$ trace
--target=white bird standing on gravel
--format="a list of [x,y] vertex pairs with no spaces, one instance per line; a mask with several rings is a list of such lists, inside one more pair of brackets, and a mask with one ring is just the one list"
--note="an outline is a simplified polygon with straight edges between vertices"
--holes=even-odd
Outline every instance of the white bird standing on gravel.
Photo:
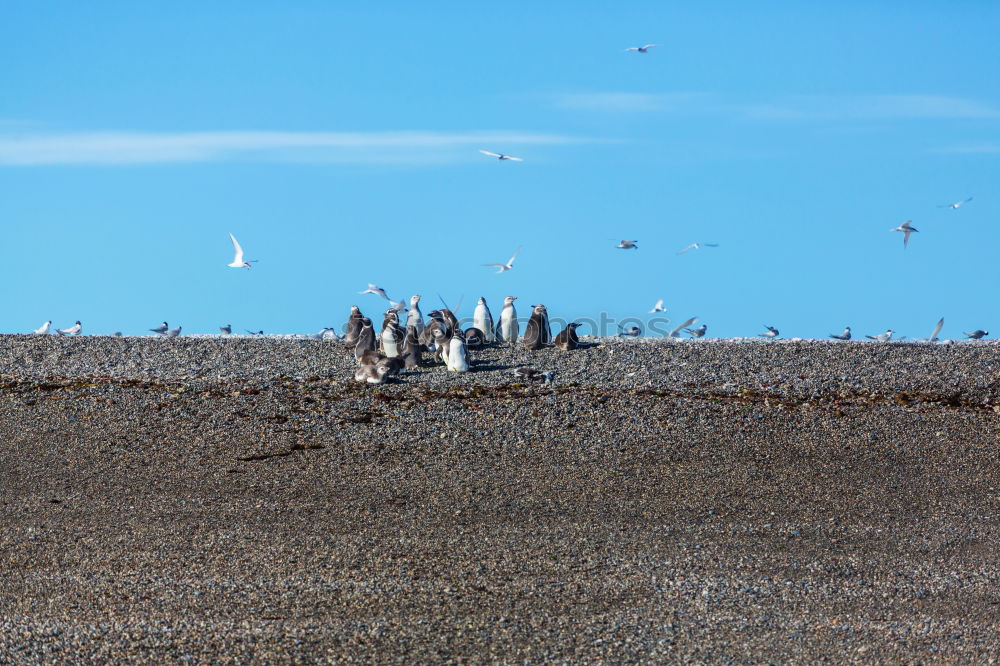
[[37,329],[32,333],[35,335],[48,335],[49,333],[52,322],[53,321],[49,320],[44,323]]
[[[234,249],[234,258],[233,262],[227,265],[228,267],[239,268],[251,268],[251,263],[244,260],[244,251],[232,233],[229,233]],[[255,261],[252,263],[256,263],[256,259]]]
[[62,336],[63,335],[67,335],[76,336],[81,334],[82,326],[81,321],[77,320],[74,325],[68,328],[64,329],[57,329],[57,334]]
[[181,331],[181,327],[179,326],[173,329],[169,329],[163,334],[168,338],[174,338],[180,335]]
[[695,338],[700,338],[704,336],[707,330],[707,324],[703,324],[696,328],[687,328],[683,330],[690,335]]
[[522,248],[520,246],[505,264],[485,264],[484,266],[497,268],[497,274],[499,274],[509,270],[512,270],[514,261],[517,257]]
[[889,231],[898,232],[902,232],[904,235],[904,249],[907,247],[910,236],[912,232],[917,232],[919,231],[911,226],[911,221],[907,220],[898,227],[892,229]]
[[845,327],[844,331],[838,335],[834,334],[830,334],[830,338],[841,340],[851,340],[851,331],[850,327]]
[[649,49],[658,45],[656,44],[648,44],[638,47],[629,47],[624,50],[624,52],[634,51],[644,54],[648,53]]
[[766,332],[759,334],[759,337],[775,338],[779,335],[779,331],[775,327],[764,325],[767,330]]
[[505,161],[505,160],[521,162],[524,159],[504,154],[492,152],[487,150],[479,149],[479,152],[485,155],[497,158],[500,161]]
[[164,321],[161,325],[153,329],[149,329],[150,331],[161,335],[165,333],[169,328],[168,322]]
[[649,312],[650,313],[667,312],[666,308],[663,307],[664,299],[659,299],[654,306]]
[[988,331],[978,329],[970,333],[962,332],[967,338],[975,340],[979,340],[989,335]]
[[887,331],[881,334],[875,335],[877,336],[866,335],[867,338],[881,342],[885,342],[891,340],[894,332],[892,329],[888,329]]

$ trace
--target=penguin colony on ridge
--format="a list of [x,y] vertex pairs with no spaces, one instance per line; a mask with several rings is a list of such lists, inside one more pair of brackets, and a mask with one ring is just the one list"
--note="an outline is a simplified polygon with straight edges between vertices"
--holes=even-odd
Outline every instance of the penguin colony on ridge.
[[[424,352],[430,353],[432,361],[441,361],[450,372],[468,372],[471,368],[470,349],[501,342],[512,346],[517,343],[520,331],[513,296],[506,296],[499,323],[495,324],[485,298],[480,298],[473,314],[473,326],[463,331],[454,313],[447,308],[431,311],[425,322],[419,308],[420,295],[411,297],[405,328],[401,328],[399,312],[391,307],[385,312],[380,333],[376,333],[371,320],[363,315],[357,306],[352,306],[342,342],[349,348],[353,348],[358,364],[355,381],[380,384],[404,370],[412,370],[424,365]],[[553,339],[547,310],[544,305],[534,305],[522,342],[527,349],[536,350],[550,345],[565,350],[576,349],[580,343],[576,330],[581,324],[571,323]],[[530,368],[518,368],[514,376],[540,380],[551,381],[552,373],[540,373]]]

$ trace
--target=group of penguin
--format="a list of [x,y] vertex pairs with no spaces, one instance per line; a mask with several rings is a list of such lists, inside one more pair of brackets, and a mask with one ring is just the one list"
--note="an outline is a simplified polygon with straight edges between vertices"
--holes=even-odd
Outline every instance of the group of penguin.
[[[446,307],[430,312],[425,322],[419,306],[420,296],[414,294],[403,326],[396,306],[385,311],[380,333],[375,333],[372,320],[362,314],[358,306],[352,306],[343,339],[344,344],[353,348],[359,367],[355,374],[355,381],[380,384],[404,370],[416,369],[423,364],[423,353],[430,353],[432,360],[443,362],[448,370],[454,372],[468,372],[471,364],[470,349],[497,343],[516,345],[521,332],[514,304],[515,296],[506,296],[499,321],[496,325],[485,298],[479,298],[473,316],[473,326],[463,330],[453,312]],[[534,305],[521,341],[526,349],[535,350],[548,346],[570,351],[579,347],[578,323],[570,323],[553,338],[545,305]]]

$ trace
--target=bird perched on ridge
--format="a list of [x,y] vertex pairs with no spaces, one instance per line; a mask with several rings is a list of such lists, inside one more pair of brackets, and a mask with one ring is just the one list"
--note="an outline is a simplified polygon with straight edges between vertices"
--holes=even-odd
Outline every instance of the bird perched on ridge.
[[766,332],[759,334],[759,337],[775,338],[779,335],[779,331],[775,327],[764,325],[767,330]]
[[77,336],[81,334],[82,330],[82,326],[81,321],[77,320],[74,325],[65,329],[57,329],[56,331],[58,335],[63,336],[69,335],[70,336]]
[[875,335],[877,336],[866,335],[867,338],[881,342],[885,342],[891,340],[894,333],[892,329],[888,329],[887,331],[881,334]]
[[962,332],[967,338],[975,340],[979,340],[989,335],[989,331],[978,329],[970,333]]
[[150,331],[161,335],[166,333],[169,328],[168,322],[164,321],[161,325],[153,329],[149,329]]
[[704,336],[707,330],[707,324],[703,324],[696,328],[685,328],[684,331],[690,335],[695,338],[700,338]]
[[830,338],[841,340],[851,340],[851,327],[845,327],[844,331],[840,334],[830,334]]
[[51,320],[44,322],[37,330],[33,331],[33,335],[48,335],[49,333],[52,322]]

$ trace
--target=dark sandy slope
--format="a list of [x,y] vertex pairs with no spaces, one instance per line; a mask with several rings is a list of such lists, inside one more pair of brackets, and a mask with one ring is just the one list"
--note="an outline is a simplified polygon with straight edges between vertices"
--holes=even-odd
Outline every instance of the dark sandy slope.
[[[995,351],[976,352],[977,373],[948,372],[955,350],[890,351],[872,361],[845,361],[838,349],[788,352],[782,347],[715,345],[702,351],[647,344],[629,363],[720,365],[716,378],[690,371],[691,381],[621,382],[618,356],[598,347],[578,353],[589,373],[554,385],[512,386],[506,369],[514,359],[494,351],[478,356],[480,371],[456,381],[432,371],[394,386],[366,387],[347,381],[351,360],[336,350],[322,373],[300,377],[194,378],[59,375],[71,360],[23,373],[25,345],[71,345],[20,340],[0,352],[10,360],[0,395],[0,663],[107,661],[359,662],[608,661],[659,662],[986,662],[1000,653],[1000,476]],[[536,356],[540,368],[567,363],[553,350]],[[899,366],[891,381],[873,377]],[[853,381],[871,376],[871,391]]]

